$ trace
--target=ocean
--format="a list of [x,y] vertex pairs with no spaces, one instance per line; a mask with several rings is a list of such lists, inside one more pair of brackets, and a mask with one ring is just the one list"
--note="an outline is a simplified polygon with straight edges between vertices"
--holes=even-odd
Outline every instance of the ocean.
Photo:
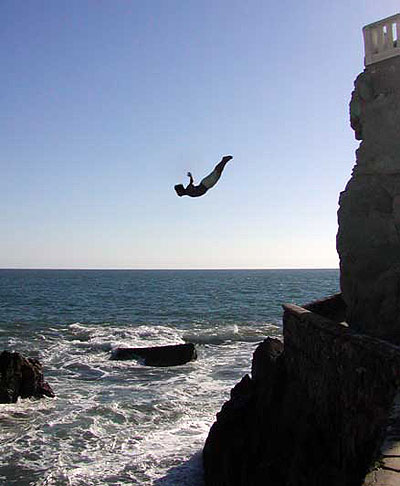
[[[44,375],[56,394],[56,399],[19,400],[17,404],[0,404],[0,484],[10,486],[120,486],[124,485],[159,486],[202,486],[201,452],[210,427],[234,384],[250,371],[252,354],[257,344],[268,336],[281,337],[282,302],[302,304],[339,292],[339,270],[0,270],[0,351],[5,349],[40,359],[44,367]],[[185,365],[166,368],[146,367],[135,361],[110,361],[112,349],[119,346],[149,346],[184,342],[195,342],[199,359]]]

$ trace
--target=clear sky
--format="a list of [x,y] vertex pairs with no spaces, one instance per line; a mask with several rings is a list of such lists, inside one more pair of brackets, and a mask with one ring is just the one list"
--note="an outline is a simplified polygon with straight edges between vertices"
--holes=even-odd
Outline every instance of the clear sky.
[[[362,26],[400,11],[398,0],[4,0],[0,2],[1,93],[0,98],[0,268],[325,268],[338,266],[335,244],[338,196],[352,173],[357,145],[348,121],[348,105],[355,77],[363,70]],[[226,153],[234,155],[217,186],[200,198],[177,198],[173,185],[187,182],[186,171],[191,170],[198,183]]]

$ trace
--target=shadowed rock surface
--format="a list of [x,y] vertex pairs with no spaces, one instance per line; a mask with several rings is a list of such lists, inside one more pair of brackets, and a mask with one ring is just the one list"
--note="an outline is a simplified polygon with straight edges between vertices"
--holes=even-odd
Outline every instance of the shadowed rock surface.
[[41,364],[38,360],[31,358],[26,358],[17,352],[13,352],[3,351],[0,355],[0,403],[15,403],[19,397],[24,398],[34,397],[35,398],[41,398],[45,396],[50,397],[54,397],[55,395],[48,383],[44,381]]
[[339,228],[337,238],[337,249],[340,257],[341,287],[343,298],[347,305],[346,321],[354,329],[395,342],[400,344],[400,124],[400,56],[368,66],[357,78],[350,105],[350,119],[356,138],[362,142],[356,153],[357,158],[351,179],[340,196],[338,216]]
[[344,322],[346,318],[346,305],[344,301],[341,293],[338,293],[323,299],[304,305],[303,308],[315,313],[323,316],[335,322],[345,324]]
[[143,364],[149,366],[175,366],[184,364],[197,358],[197,354],[194,344],[190,343],[171,345],[153,347],[135,348],[117,348],[112,352],[111,359],[116,360],[129,360],[134,359],[143,361]]
[[247,375],[232,389],[230,400],[224,404],[208,435],[203,454],[206,486],[361,486],[371,466],[378,458],[400,382],[400,348],[389,343],[366,335],[360,335],[334,320],[327,319],[324,314],[340,317],[343,312],[343,303],[338,295],[304,306],[318,310],[318,314],[307,309],[292,305],[284,306],[284,345],[280,340],[268,338],[254,352],[251,377]]

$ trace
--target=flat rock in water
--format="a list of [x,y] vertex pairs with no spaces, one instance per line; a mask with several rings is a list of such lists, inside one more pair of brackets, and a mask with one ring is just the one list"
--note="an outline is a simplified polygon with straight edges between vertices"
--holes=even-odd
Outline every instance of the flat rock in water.
[[27,358],[16,352],[3,351],[0,355],[0,403],[16,403],[19,397],[24,398],[34,397],[35,398],[41,398],[45,396],[54,397],[55,395],[48,383],[44,381],[41,364],[38,360],[31,358]]
[[151,366],[172,366],[181,365],[196,359],[197,355],[195,347],[193,343],[187,343],[185,344],[180,344],[150,347],[136,348],[117,348],[112,352],[111,359],[116,360],[129,360],[131,359],[142,360],[144,365]]

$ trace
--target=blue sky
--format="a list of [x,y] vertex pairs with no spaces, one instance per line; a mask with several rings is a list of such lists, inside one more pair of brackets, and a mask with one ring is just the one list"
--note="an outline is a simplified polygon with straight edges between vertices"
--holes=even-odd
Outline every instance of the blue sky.
[[[348,105],[355,77],[363,70],[362,26],[400,11],[398,0],[282,0],[278,1],[240,0],[4,0],[0,3],[1,87],[0,144],[0,268],[327,268],[339,265],[335,247],[337,200],[351,174],[357,145],[348,121]],[[234,155],[217,186],[202,198],[177,198],[173,185],[187,182],[186,173],[190,169],[198,183],[226,153]]]

